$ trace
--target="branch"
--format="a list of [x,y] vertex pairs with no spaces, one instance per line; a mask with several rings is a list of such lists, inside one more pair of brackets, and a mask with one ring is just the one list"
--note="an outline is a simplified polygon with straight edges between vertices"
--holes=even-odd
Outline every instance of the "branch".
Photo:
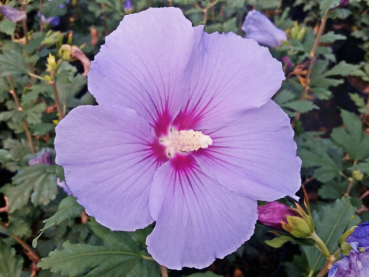
[[[307,73],[306,77],[306,81],[303,92],[302,93],[300,99],[302,101],[304,101],[310,88],[309,86],[311,81],[310,77],[312,72],[312,68],[316,60],[316,51],[319,44],[320,39],[322,35],[329,15],[329,9],[325,14],[321,22],[313,47],[310,53],[311,59],[310,59]],[[297,112],[295,119],[294,117],[294,122],[300,119],[301,112]]]
[[[15,90],[14,83],[11,75],[8,76],[11,88],[10,93],[12,95],[17,107],[17,109],[20,113],[23,109],[19,102],[19,100]],[[35,152],[34,143],[33,145],[32,137],[29,130],[26,120],[23,120],[22,122],[29,142],[32,154],[36,153]]]

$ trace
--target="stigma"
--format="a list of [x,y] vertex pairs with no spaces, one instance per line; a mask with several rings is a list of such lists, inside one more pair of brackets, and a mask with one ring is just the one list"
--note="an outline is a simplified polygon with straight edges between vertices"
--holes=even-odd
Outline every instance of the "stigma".
[[204,135],[201,131],[185,130],[177,131],[172,128],[170,128],[168,136],[159,138],[160,143],[166,147],[166,153],[169,158],[174,157],[176,152],[181,153],[187,153],[191,151],[196,151],[202,148],[207,148],[212,144],[212,140],[209,135]]

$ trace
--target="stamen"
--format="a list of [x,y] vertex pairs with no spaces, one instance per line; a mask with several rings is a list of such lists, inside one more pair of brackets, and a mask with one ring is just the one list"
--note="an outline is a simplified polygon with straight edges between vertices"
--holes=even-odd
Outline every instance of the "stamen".
[[212,145],[212,140],[209,135],[204,135],[201,131],[185,130],[178,131],[174,131],[171,127],[169,132],[168,137],[164,137],[160,138],[160,143],[167,147],[167,154],[169,157],[173,157],[176,151],[181,152],[197,151],[201,148],[208,148],[209,145]]

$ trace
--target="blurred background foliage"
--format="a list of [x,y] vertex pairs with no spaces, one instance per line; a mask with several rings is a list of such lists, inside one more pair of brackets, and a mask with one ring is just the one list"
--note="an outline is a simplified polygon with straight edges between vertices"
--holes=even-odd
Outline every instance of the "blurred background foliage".
[[[291,118],[300,157],[303,161],[302,175],[303,183],[307,189],[317,233],[332,251],[338,249],[337,240],[350,220],[352,225],[362,221],[369,221],[369,82],[369,1],[305,0],[105,0],[43,0],[3,1],[0,10],[0,142],[1,181],[0,188],[0,276],[84,276],[102,276],[103,270],[120,268],[115,274],[103,276],[160,276],[159,266],[151,260],[146,251],[145,238],[152,231],[152,226],[132,233],[114,232],[121,240],[114,238],[111,231],[96,223],[92,218],[88,219],[81,206],[63,190],[63,169],[55,164],[53,145],[56,125],[70,110],[79,105],[95,105],[95,101],[87,88],[86,74],[89,64],[109,33],[113,31],[126,14],[138,12],[151,7],[178,6],[194,26],[205,23],[207,32],[234,32],[241,36],[245,36],[242,26],[249,11],[258,10],[271,19],[276,26],[285,32],[287,39],[277,46],[269,48],[273,56],[282,62],[287,79],[273,98]],[[315,276],[325,262],[319,251],[309,246],[302,246],[289,242],[278,248],[272,248],[263,242],[274,237],[265,226],[257,224],[254,236],[234,253],[216,262],[200,272],[212,271],[202,275],[196,275],[200,270],[169,271],[170,276],[272,276]],[[69,258],[76,252],[96,254],[94,258]],[[53,255],[43,261],[42,271],[36,265],[54,249]],[[15,8],[20,13],[10,15],[5,6]],[[102,254],[106,249],[118,252],[108,257]],[[132,254],[126,255],[118,254],[123,250]],[[291,205],[286,198],[283,203]]]

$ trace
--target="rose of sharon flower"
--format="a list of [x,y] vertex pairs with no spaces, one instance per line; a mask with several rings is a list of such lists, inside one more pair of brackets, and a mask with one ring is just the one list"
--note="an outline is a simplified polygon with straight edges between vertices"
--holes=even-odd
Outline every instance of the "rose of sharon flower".
[[256,40],[260,44],[265,45],[271,47],[281,46],[282,41],[287,39],[287,37],[283,30],[276,27],[265,15],[258,11],[252,10],[246,15],[245,20],[242,26],[242,30],[246,33],[246,38]]
[[284,77],[280,62],[271,57],[268,49],[260,46],[253,40],[244,39],[234,34],[204,33],[204,26],[193,27],[178,8],[151,8],[145,11],[124,17],[118,28],[108,36],[92,64],[88,77],[88,89],[96,98],[99,106],[80,106],[72,110],[57,126],[55,144],[57,154],[56,163],[63,166],[68,186],[89,215],[94,216],[99,223],[113,230],[135,231],[157,221],[154,230],[147,238],[148,251],[157,262],[172,269],[187,267],[203,268],[234,251],[252,235],[257,217],[257,200],[271,201],[288,195],[293,196],[301,185],[300,174],[301,161],[296,155],[296,146],[288,116],[270,99],[279,88]]
[[266,205],[262,206],[258,206],[257,210],[258,214],[258,220],[264,225],[272,227],[276,229],[283,230],[282,225],[280,222],[282,220],[287,222],[286,215],[295,216],[297,215],[294,213],[286,206],[285,205],[275,201],[272,202],[268,202]]
[[348,256],[345,256],[340,260],[333,265],[328,274],[328,277],[365,277],[369,276],[369,252],[365,251],[365,252],[360,253],[359,248],[359,243],[350,243],[353,248],[350,252]]

